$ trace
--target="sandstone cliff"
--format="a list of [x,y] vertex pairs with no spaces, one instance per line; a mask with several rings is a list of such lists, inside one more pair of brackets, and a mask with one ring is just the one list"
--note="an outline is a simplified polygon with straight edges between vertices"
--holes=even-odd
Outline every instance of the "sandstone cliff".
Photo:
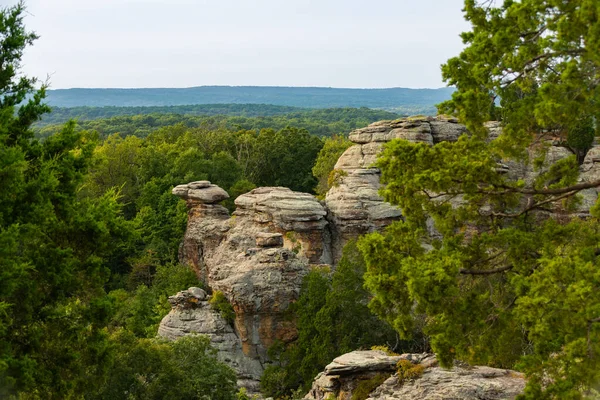
[[[241,380],[255,380],[248,387],[254,385],[267,358],[266,351],[275,340],[290,342],[296,337],[295,323],[286,316],[287,309],[298,297],[302,279],[314,265],[326,264],[335,267],[345,243],[365,233],[380,229],[403,217],[399,209],[387,203],[379,196],[380,172],[373,164],[385,143],[393,139],[400,138],[432,145],[444,141],[455,141],[467,130],[454,119],[425,117],[378,122],[353,132],[349,137],[355,144],[344,152],[334,167],[340,171],[337,183],[327,194],[324,202],[320,202],[312,195],[280,187],[257,188],[235,199],[236,209],[232,216],[219,202],[229,197],[225,191],[207,181],[193,182],[175,187],[172,192],[186,201],[188,209],[188,225],[180,251],[180,261],[191,266],[209,289],[222,291],[233,306],[236,316],[232,332],[219,328],[215,332],[197,326],[202,318],[216,319],[203,302],[191,312],[178,306],[162,321],[159,335],[171,338],[194,332],[211,334],[215,344],[237,340],[238,348],[228,343],[230,364],[237,368]],[[528,164],[499,161],[498,168],[513,179],[522,179],[530,186],[541,171]],[[600,146],[589,151],[581,168],[581,181],[600,179]],[[541,172],[558,160],[571,155],[567,149],[548,143],[549,147]],[[582,192],[582,202],[578,211],[584,215],[599,195],[595,188]],[[489,123],[490,139],[496,138],[501,130],[497,123]],[[246,364],[238,357],[239,348],[248,360],[250,373],[239,366]],[[429,377],[442,376],[442,371],[432,372]],[[532,148],[531,157],[537,152]]]

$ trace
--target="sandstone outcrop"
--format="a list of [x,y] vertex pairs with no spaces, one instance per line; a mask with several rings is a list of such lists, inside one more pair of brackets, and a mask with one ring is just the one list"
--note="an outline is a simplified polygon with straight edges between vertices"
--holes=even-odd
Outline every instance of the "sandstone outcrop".
[[[460,135],[467,133],[465,126],[458,123],[455,118],[439,117],[414,117],[392,121],[380,121],[351,133],[349,139],[355,144],[346,150],[339,159],[334,168],[339,171],[336,185],[328,191],[325,201],[331,228],[333,263],[339,260],[343,247],[347,241],[369,232],[379,230],[402,217],[400,210],[383,201],[378,192],[381,186],[379,170],[374,164],[385,143],[393,139],[403,139],[415,142],[422,142],[432,145],[446,141],[455,142]],[[544,162],[541,166],[534,166],[533,162],[526,163],[507,160],[498,160],[498,169],[513,180],[523,180],[526,187],[531,187],[539,176],[550,168],[554,163],[574,154],[558,142],[547,139]],[[589,182],[600,178],[600,147],[594,146],[587,154],[580,170],[580,182]],[[586,214],[598,195],[597,189],[588,189],[580,193],[582,201],[577,210],[579,214]],[[488,122],[489,140],[495,140],[503,131],[499,122]],[[539,145],[529,148],[529,157],[531,161],[542,153]],[[430,229],[430,234],[435,235],[435,231]],[[453,201],[459,203],[460,197]],[[558,213],[563,212],[557,208]]]
[[285,317],[285,312],[291,303],[297,299],[302,279],[308,271],[311,264],[331,263],[330,240],[325,208],[314,196],[279,187],[257,188],[235,199],[237,208],[231,217],[225,208],[216,203],[224,198],[219,187],[205,181],[177,186],[172,193],[188,201],[188,225],[180,253],[180,260],[192,266],[201,280],[212,290],[221,290],[231,303],[236,313],[235,326],[243,351],[248,357],[259,360],[266,360],[266,349],[276,340],[292,341],[296,334],[294,324]]
[[331,223],[334,263],[339,260],[343,247],[348,241],[368,232],[379,230],[402,217],[400,209],[385,202],[378,193],[380,186],[380,170],[373,166],[385,143],[395,139],[403,139],[415,142],[422,142],[432,145],[442,141],[456,141],[460,135],[466,132],[465,127],[457,123],[456,119],[439,117],[423,117],[377,122],[351,133],[349,139],[355,144],[346,150],[339,159],[334,168],[341,171],[337,184],[328,191],[325,201]]
[[242,350],[241,343],[233,328],[221,316],[217,311],[213,310],[208,302],[208,295],[201,288],[190,288],[168,298],[172,308],[171,312],[162,319],[157,335],[168,340],[175,340],[186,335],[197,334],[207,335],[211,341],[211,345],[217,350],[217,358],[226,363],[234,369],[238,377],[238,386],[246,388],[251,393],[259,392],[259,381],[263,371],[262,365],[258,360],[245,356]]
[[[223,189],[207,181],[198,181],[174,187],[173,194],[185,200],[188,208],[188,225],[180,250],[180,261],[191,266],[210,290],[222,290],[236,312],[234,329],[230,331],[215,329],[212,338],[218,344],[220,334],[229,349],[234,347],[230,342],[237,341],[242,354],[249,359],[248,376],[256,377],[257,366],[267,360],[266,350],[275,340],[292,341],[296,336],[295,323],[286,317],[287,308],[298,298],[302,280],[312,266],[326,264],[335,268],[345,243],[363,234],[381,229],[402,217],[400,209],[383,201],[380,195],[380,171],[374,164],[385,143],[397,138],[434,145],[446,141],[455,141],[466,132],[465,127],[452,118],[438,117],[419,117],[390,121],[381,121],[350,133],[350,140],[355,143],[342,154],[335,167],[338,172],[336,183],[321,202],[311,195],[280,187],[264,187],[255,189],[235,199],[236,210],[231,215],[219,202],[229,197]],[[567,149],[546,141],[547,151],[542,168],[534,168],[532,163],[498,160],[498,170],[511,179],[523,179],[526,186],[532,186],[539,175],[557,161],[571,155]],[[174,337],[192,332],[209,331],[214,328],[199,328],[200,320],[192,317],[188,309],[177,306],[161,324],[161,335]],[[584,182],[600,179],[600,147],[594,147],[588,153],[581,167],[580,181]],[[457,387],[465,388],[465,393],[458,391],[451,396],[470,395],[469,389],[486,393],[484,382],[499,382],[506,377],[499,375],[492,380],[480,381],[476,372],[463,373],[477,383],[473,387],[460,383]],[[429,380],[419,380],[419,387],[425,387],[439,378],[457,382],[463,372],[456,368],[449,378],[444,371],[432,368],[426,374]],[[577,211],[584,216],[599,195],[596,189],[589,189],[580,193],[582,201]],[[496,121],[487,124],[490,141],[501,135],[501,127]],[[216,326],[215,317],[202,306],[194,309],[196,314],[202,312],[207,324]],[[343,385],[335,380],[327,370],[318,378],[322,385]],[[232,366],[243,365],[239,358],[228,356]],[[396,387],[392,376],[382,387]],[[389,396],[383,389],[379,398],[410,398]],[[530,158],[536,156],[538,150],[531,148]],[[437,235],[430,225],[430,235]],[[401,388],[410,386],[405,381]],[[562,210],[548,210],[555,213]]]
[[[592,182],[600,179],[600,146],[596,146],[588,151],[580,168],[580,176],[579,178],[580,182]],[[587,214],[598,198],[599,192],[598,188],[591,188],[582,191],[580,194],[582,201],[578,208],[579,213]]]
[[330,251],[330,236],[327,228],[328,222],[326,218],[327,212],[321,203],[312,195],[305,193],[295,192],[287,188],[279,187],[265,187],[255,189],[235,199],[236,210],[233,215],[239,219],[246,219],[253,222],[254,227],[263,231],[283,234],[284,246],[297,252],[300,257],[304,257],[312,264],[327,264],[332,262]]
[[[339,356],[317,376],[310,391],[304,399],[311,400],[337,399],[342,400],[350,399],[361,383],[378,376],[386,380],[369,394],[369,399],[404,400],[415,399],[430,400],[437,399],[487,400],[513,399],[524,390],[525,381],[522,375],[514,371],[485,367],[456,366],[450,370],[439,367],[435,356],[430,354],[406,354],[391,356],[380,350],[370,351],[356,351]],[[396,365],[401,360],[408,360],[416,371],[410,378],[399,379]]]

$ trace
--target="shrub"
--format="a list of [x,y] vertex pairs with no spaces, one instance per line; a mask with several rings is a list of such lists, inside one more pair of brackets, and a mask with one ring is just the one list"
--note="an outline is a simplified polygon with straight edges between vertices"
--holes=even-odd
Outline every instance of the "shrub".
[[126,330],[118,330],[111,338],[116,351],[114,360],[108,380],[97,394],[86,397],[93,400],[130,399],[191,399],[236,400],[236,376],[234,370],[217,360],[215,350],[210,347],[210,340],[204,335],[188,336],[171,343],[155,339],[139,339]]
[[388,374],[378,374],[369,379],[361,380],[353,391],[352,394],[351,400],[364,400],[368,398],[370,393],[382,384],[390,375]]
[[377,345],[371,347],[371,350],[379,350],[384,352],[389,356],[396,356],[400,355],[391,350],[388,346]]
[[236,316],[233,307],[222,292],[217,290],[213,294],[209,301],[209,303],[214,310],[218,311],[221,316],[230,324],[233,324]]
[[349,174],[345,171],[341,169],[334,169],[329,173],[328,178],[328,187],[330,188],[334,187],[338,187],[341,182],[342,178],[348,175]]
[[413,364],[408,360],[404,359],[397,362],[397,371],[400,383],[402,382],[415,379],[419,377],[424,373],[425,367],[420,364]]

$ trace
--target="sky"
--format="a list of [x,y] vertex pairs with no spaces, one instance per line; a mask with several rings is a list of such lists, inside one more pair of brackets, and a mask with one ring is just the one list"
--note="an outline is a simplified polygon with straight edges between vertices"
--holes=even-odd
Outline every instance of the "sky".
[[[26,0],[27,14],[25,21],[27,29],[35,31],[40,37],[24,54],[23,73],[45,80],[48,76],[51,89],[80,87],[91,88],[184,87],[208,85],[257,86],[308,86],[358,88],[383,88],[388,87],[433,88],[444,87],[439,66],[449,58],[458,55],[463,47],[459,34],[469,28],[462,15],[463,0]],[[14,5],[18,0],[0,0],[1,5]]]

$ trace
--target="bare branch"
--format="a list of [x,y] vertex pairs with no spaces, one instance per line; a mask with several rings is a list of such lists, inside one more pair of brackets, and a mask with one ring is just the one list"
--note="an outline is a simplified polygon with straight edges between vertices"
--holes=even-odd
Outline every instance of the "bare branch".
[[460,268],[459,273],[465,275],[490,275],[507,271],[511,270],[514,266],[512,265],[506,265],[508,266],[504,266],[489,270],[473,270],[461,269]]
[[582,190],[593,188],[600,186],[600,179],[594,181],[588,182],[584,182],[570,186],[561,188],[547,189],[518,188],[504,186],[499,186],[508,190],[501,192],[488,192],[491,194],[500,194],[515,193],[530,194],[537,195],[535,194],[550,195],[559,195],[564,194],[570,192],[575,192],[571,194],[573,194]]
[[527,207],[521,211],[517,213],[512,214],[502,213],[493,212],[492,215],[501,217],[514,218],[518,217],[532,210],[539,208],[543,205],[557,201],[571,196],[577,193],[577,190],[572,192],[568,192],[562,195],[553,197],[537,203],[529,202]]

